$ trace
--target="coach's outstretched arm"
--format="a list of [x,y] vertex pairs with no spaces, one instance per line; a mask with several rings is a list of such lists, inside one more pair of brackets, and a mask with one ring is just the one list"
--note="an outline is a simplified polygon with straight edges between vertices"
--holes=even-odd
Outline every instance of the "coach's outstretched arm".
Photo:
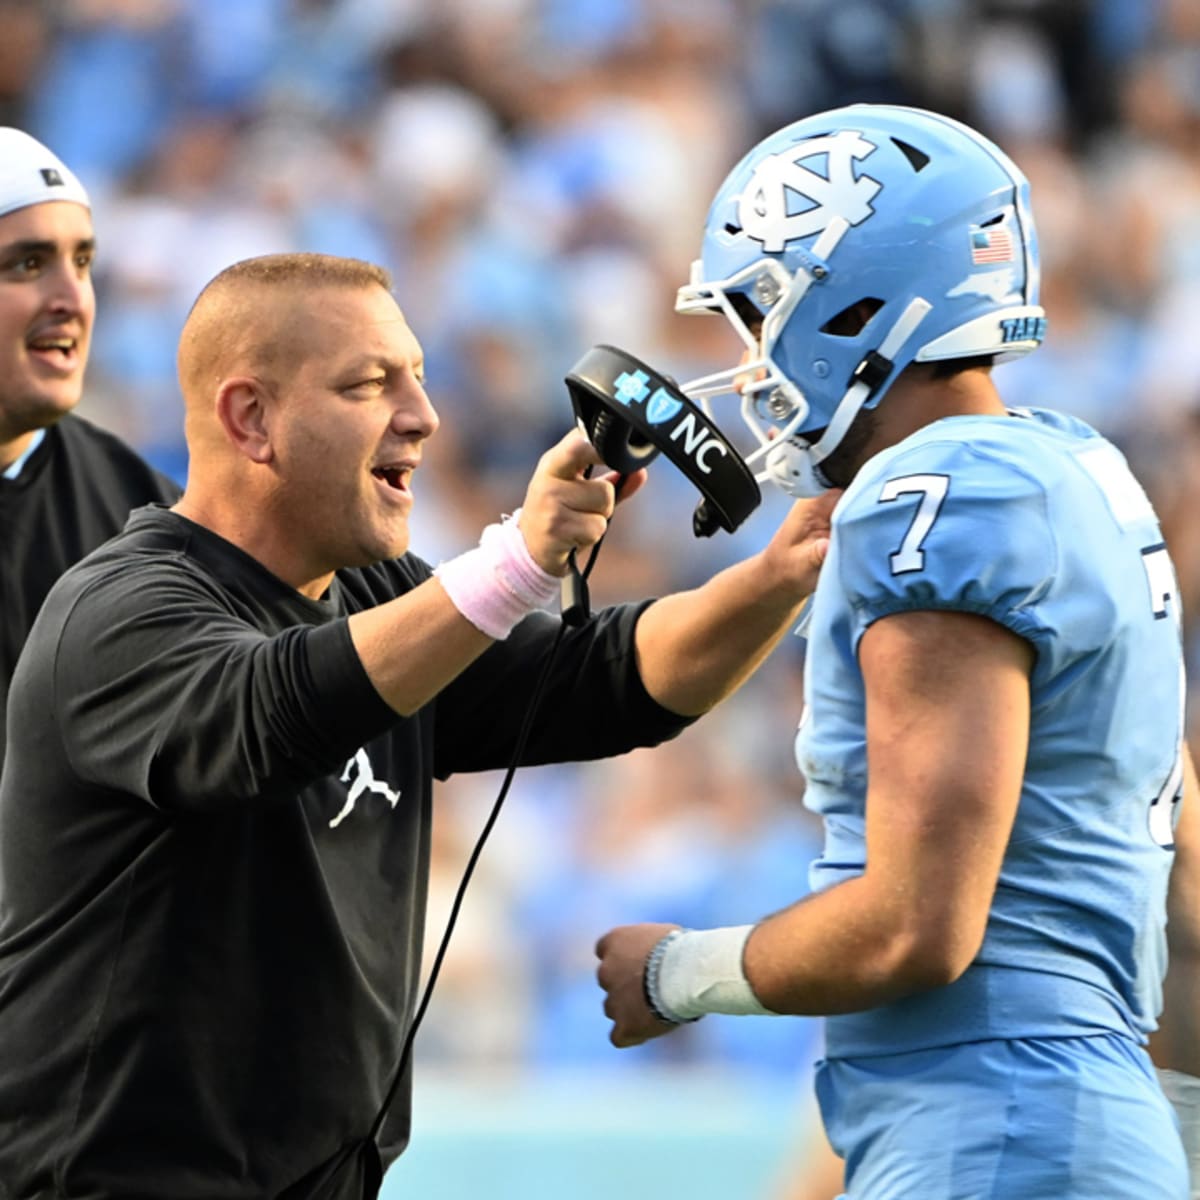
[[[430,700],[528,612],[554,595],[572,550],[586,550],[604,534],[617,502],[611,476],[587,477],[586,472],[602,461],[583,436],[573,430],[541,457],[529,485],[518,519],[488,528],[479,547],[437,568],[437,578],[387,603],[352,616],[349,623],[355,646],[374,687],[395,711],[408,716]],[[639,471],[622,492],[622,501],[634,494],[645,480]]]
[[[811,594],[828,547],[831,514],[841,492],[832,492],[817,499],[796,502],[764,550],[724,570],[698,588],[657,599],[639,618],[635,636],[638,667],[648,694],[662,706],[682,716],[698,716],[732,693],[751,675],[794,622],[805,599]],[[483,547],[439,569],[439,579],[389,603],[350,618],[356,648],[375,687],[398,713],[411,713],[429,700],[488,647],[500,632],[471,611],[476,600],[470,572],[486,576],[493,568],[485,561],[487,534]],[[592,546],[603,534],[617,502],[611,474],[587,479],[585,472],[601,460],[583,436],[572,431],[543,456],[529,485],[519,518],[506,533],[519,536],[545,583],[565,574],[568,553]],[[646,479],[640,471],[622,487],[621,502],[632,496]]]
[[664,597],[649,607],[639,620],[635,637],[639,668],[647,691],[663,706],[685,717],[704,713],[739,687],[756,669],[795,621],[805,599],[812,593],[829,545],[831,514],[842,492],[832,491],[817,499],[797,501],[763,551],[722,571],[696,590]]

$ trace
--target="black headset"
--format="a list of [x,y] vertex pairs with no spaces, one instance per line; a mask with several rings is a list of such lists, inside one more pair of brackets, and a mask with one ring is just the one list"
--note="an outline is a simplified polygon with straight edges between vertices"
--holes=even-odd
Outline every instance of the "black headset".
[[693,515],[693,533],[698,537],[709,537],[720,527],[732,533],[762,501],[758,485],[742,457],[701,410],[671,380],[628,353],[608,345],[597,345],[585,354],[564,378],[578,422],[606,464],[623,475],[648,465],[661,451],[697,488],[702,496]]

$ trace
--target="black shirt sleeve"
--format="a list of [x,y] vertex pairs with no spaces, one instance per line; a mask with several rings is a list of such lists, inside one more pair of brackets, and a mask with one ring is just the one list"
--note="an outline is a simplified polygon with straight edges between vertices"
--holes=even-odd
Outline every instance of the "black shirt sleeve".
[[646,691],[636,664],[633,629],[648,602],[603,609],[581,627],[563,627],[559,618],[537,612],[519,624],[508,639],[493,646],[439,695],[436,702],[435,775],[443,779],[457,772],[507,767],[539,679],[549,667],[521,765],[598,759],[661,742],[674,736],[693,721],[663,708]]
[[69,568],[123,529],[131,510],[153,503],[173,504],[180,488],[146,463],[118,438],[71,413],[50,429],[16,480],[0,478],[0,661],[0,763],[5,755],[5,718],[9,685],[18,657],[39,610],[53,584]]
[[[387,729],[398,718],[374,690],[353,648],[346,619],[264,633],[188,572],[149,562],[104,572],[79,595],[63,618],[53,657],[53,707],[63,715],[64,750],[76,774],[87,782],[133,794],[161,807],[186,811],[295,796],[297,788],[341,766],[352,749]],[[45,622],[51,637],[59,622]]]

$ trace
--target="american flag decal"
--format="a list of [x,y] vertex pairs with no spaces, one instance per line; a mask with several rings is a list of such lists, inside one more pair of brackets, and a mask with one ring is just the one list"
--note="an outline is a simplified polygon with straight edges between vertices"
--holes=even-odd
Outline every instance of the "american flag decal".
[[971,240],[972,262],[977,265],[1010,262],[1016,257],[1012,234],[1006,225],[998,224],[986,228],[972,227],[970,235]]

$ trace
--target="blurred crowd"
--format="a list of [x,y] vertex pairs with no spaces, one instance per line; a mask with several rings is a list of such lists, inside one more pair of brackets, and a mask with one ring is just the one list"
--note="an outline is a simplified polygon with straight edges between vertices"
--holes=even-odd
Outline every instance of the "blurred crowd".
[[[444,421],[416,481],[415,549],[432,562],[472,545],[482,525],[518,505],[534,460],[572,421],[563,375],[591,344],[614,343],[682,380],[728,365],[738,351],[722,323],[675,316],[672,299],[697,251],[706,205],[724,173],[763,132],[812,111],[859,99],[917,104],[968,120],[1005,146],[1032,178],[1050,325],[1044,348],[995,376],[1010,403],[1059,407],[1091,421],[1121,444],[1160,508],[1190,613],[1200,608],[1200,339],[1190,327],[1200,316],[1200,0],[0,0],[0,120],[41,137],[77,171],[94,197],[99,315],[83,414],[122,433],[179,480],[187,473],[173,352],[187,308],[204,282],[235,259],[282,250],[315,250],[373,259],[392,270],[400,303],[426,350],[430,391]],[[418,1059],[509,1067],[661,1061],[736,1063],[798,1075],[818,1048],[812,1024],[712,1018],[629,1057],[610,1050],[593,975],[594,937],[626,919],[678,919],[705,926],[748,922],[803,895],[818,839],[792,759],[804,644],[792,638],[740,697],[671,746],[606,764],[521,772],[471,889],[417,1051]],[[661,465],[642,494],[615,520],[591,581],[596,603],[687,587],[766,540],[784,505],[771,495],[736,535],[693,540],[690,485]],[[489,774],[440,787],[429,941],[436,946],[465,860],[500,784]]]

